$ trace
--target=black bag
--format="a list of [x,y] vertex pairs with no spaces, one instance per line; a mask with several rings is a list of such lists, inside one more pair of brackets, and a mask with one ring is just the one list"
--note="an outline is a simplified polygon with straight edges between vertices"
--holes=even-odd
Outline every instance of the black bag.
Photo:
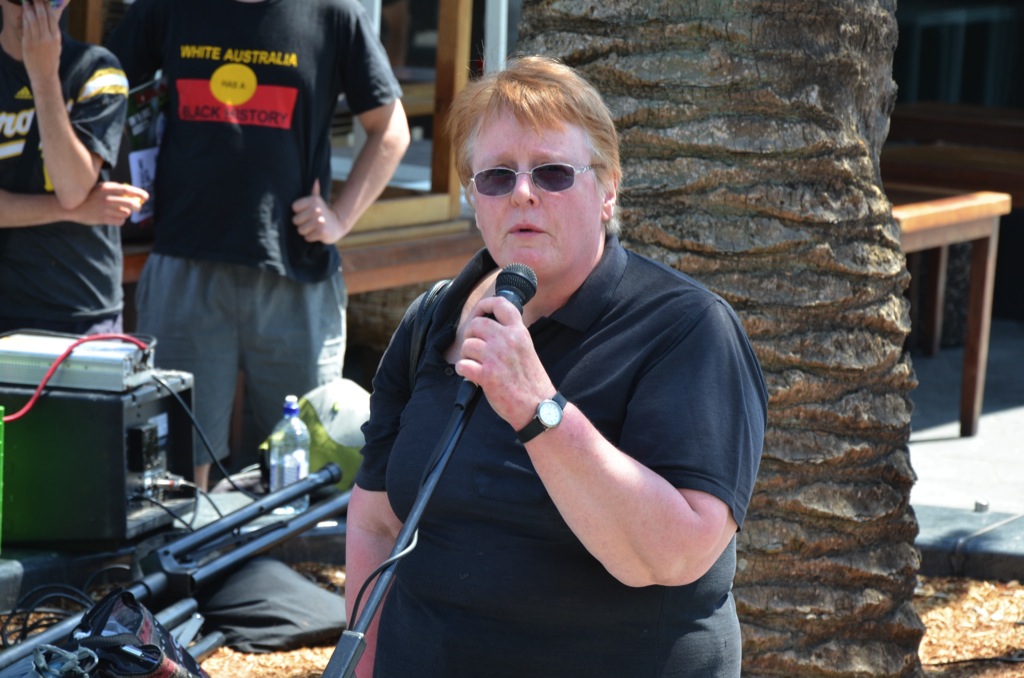
[[237,651],[247,653],[265,653],[334,643],[346,627],[345,601],[342,596],[324,589],[281,561],[268,557],[259,557],[253,559],[215,586],[207,587],[196,595],[200,610],[205,619],[205,628],[223,633],[226,645]]
[[103,678],[118,678],[130,676],[142,676],[156,678],[210,678],[193,657],[173,638],[168,630],[128,591],[119,589],[110,593],[86,612],[74,635],[80,647],[92,650],[98,658],[98,666],[94,675]]

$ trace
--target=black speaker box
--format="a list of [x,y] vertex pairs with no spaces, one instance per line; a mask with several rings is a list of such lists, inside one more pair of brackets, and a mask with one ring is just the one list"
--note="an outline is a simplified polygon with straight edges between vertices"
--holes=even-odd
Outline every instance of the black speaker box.
[[[173,473],[191,479],[193,472],[193,440],[191,418],[193,377],[190,373],[154,370],[167,387],[153,379],[125,393],[46,388],[30,411],[4,426],[2,540],[4,548],[12,544],[52,547],[82,545],[116,545],[159,529],[193,508],[196,498],[166,499],[151,480]],[[33,394],[33,387],[0,384],[0,402],[8,416],[20,410]]]

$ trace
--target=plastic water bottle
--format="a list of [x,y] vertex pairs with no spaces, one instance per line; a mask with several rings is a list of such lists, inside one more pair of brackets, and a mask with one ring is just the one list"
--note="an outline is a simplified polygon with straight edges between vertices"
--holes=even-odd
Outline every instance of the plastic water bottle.
[[[297,396],[290,395],[285,398],[282,418],[275,426],[270,435],[269,469],[270,473],[270,491],[275,492],[306,477],[309,471],[309,459],[310,435],[306,426],[299,416],[299,408]],[[293,514],[305,511],[309,504],[309,495],[304,495],[291,503],[274,509],[274,514]]]

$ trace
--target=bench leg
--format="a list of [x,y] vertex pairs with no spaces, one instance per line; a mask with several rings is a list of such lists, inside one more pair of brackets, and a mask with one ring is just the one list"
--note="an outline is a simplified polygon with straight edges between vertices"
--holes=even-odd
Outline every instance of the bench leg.
[[930,357],[937,355],[940,349],[942,334],[944,305],[948,263],[948,246],[942,246],[928,250],[924,253],[927,273],[924,289],[921,313],[923,354]]
[[999,224],[996,216],[991,236],[972,241],[970,278],[968,302],[967,329],[965,344],[960,411],[961,436],[975,436],[982,409],[989,343]]

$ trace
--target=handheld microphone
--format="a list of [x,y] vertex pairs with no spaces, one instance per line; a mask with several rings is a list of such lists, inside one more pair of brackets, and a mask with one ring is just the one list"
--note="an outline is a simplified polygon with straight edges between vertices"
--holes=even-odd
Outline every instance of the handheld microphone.
[[532,299],[537,290],[537,277],[535,273],[529,266],[519,263],[512,263],[505,267],[497,276],[495,296],[504,297],[516,306],[522,315],[524,305]]
[[[498,274],[495,284],[495,296],[500,296],[509,300],[522,314],[524,305],[533,298],[537,290],[537,278],[535,273],[529,266],[519,263],[512,263],[507,266]],[[478,392],[477,384],[465,379],[460,386],[456,399],[456,405],[466,411]]]

